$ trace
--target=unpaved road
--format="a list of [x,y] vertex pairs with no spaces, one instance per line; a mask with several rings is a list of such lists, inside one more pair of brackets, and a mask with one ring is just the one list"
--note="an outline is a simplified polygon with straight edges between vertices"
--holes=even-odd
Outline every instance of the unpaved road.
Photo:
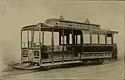
[[107,62],[101,65],[93,65],[81,66],[69,68],[61,68],[53,69],[46,71],[31,71],[19,70],[15,70],[11,71],[3,72],[3,76],[2,79],[15,80],[15,79],[17,80],[22,79],[26,80],[24,79],[33,79],[31,80],[38,79],[64,79],[64,78],[67,79],[79,79],[77,78],[82,79],[106,79],[111,80],[124,79],[124,64],[123,60],[119,60],[115,62]]

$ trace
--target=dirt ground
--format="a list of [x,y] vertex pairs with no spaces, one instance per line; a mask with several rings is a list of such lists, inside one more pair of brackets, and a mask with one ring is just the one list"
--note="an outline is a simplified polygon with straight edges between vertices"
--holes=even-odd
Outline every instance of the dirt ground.
[[105,62],[104,64],[100,65],[94,65],[80,66],[69,68],[61,68],[51,69],[46,71],[36,70],[18,70],[14,69],[6,71],[3,72],[2,79],[14,80],[21,79],[34,79],[32,80],[37,79],[104,79],[108,80],[106,79],[113,80],[120,80],[118,79],[123,80],[124,78],[124,64],[123,59],[119,59],[118,61],[114,62]]

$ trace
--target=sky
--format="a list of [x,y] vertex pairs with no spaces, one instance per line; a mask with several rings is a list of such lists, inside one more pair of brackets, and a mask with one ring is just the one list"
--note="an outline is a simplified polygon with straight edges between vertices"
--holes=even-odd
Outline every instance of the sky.
[[12,63],[12,64],[20,61],[20,51],[21,53],[20,46],[20,32],[21,28],[28,25],[40,23],[45,21],[46,19],[51,18],[59,18],[61,14],[62,15],[63,15],[66,20],[70,20],[74,21],[83,22],[88,18],[90,22],[90,23],[97,24],[101,25],[101,28],[113,30],[115,30],[119,32],[115,37],[115,43],[116,41],[118,45],[119,55],[122,56],[123,56],[124,50],[124,26],[125,25],[124,22],[125,6],[125,2],[119,1],[109,1],[111,2],[105,1],[86,1],[64,0],[0,0],[0,54],[2,62],[1,64],[6,66],[7,65]]

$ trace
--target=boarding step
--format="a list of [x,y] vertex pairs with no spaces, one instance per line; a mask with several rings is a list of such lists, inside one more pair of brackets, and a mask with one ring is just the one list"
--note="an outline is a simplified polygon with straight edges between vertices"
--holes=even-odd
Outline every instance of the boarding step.
[[41,67],[39,66],[32,65],[28,63],[22,63],[20,64],[14,65],[13,67],[17,69],[27,69],[25,70],[32,69],[36,69]]

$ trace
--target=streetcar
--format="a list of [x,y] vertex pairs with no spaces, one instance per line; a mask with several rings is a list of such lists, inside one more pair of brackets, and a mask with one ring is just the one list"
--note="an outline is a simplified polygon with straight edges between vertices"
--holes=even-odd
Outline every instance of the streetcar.
[[58,19],[54,18],[47,19],[44,23],[39,23],[35,25],[31,25],[23,27],[21,30],[21,63],[18,65],[14,66],[15,68],[22,69],[28,69],[43,68],[47,68],[53,66],[61,65],[63,66],[75,64],[79,64],[79,63],[83,64],[92,63],[101,64],[106,60],[117,60],[117,45],[118,44],[114,43],[114,35],[118,33],[117,31],[114,31],[103,29],[100,28],[100,25],[96,24],[91,24],[88,19],[84,22],[80,22],[65,20],[62,16]]

